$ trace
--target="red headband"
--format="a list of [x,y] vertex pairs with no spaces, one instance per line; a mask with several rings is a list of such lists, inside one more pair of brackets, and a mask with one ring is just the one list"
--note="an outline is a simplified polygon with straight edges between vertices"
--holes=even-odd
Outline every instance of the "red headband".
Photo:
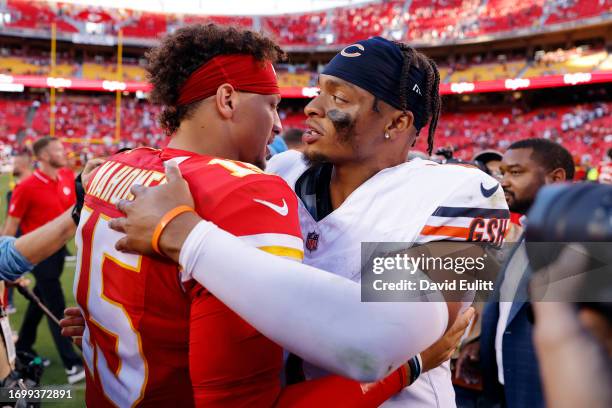
[[193,72],[181,88],[178,105],[183,106],[209,97],[216,94],[218,87],[225,83],[229,83],[237,90],[247,92],[267,95],[280,93],[274,69],[270,61],[258,61],[252,55],[237,54],[233,55],[222,55],[213,58]]

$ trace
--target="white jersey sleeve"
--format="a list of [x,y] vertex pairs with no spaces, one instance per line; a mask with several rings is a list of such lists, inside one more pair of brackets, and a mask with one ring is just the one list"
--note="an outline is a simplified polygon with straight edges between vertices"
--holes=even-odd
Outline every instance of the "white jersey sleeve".
[[272,156],[268,162],[267,161],[266,172],[268,173],[277,175],[281,177],[293,188],[297,179],[305,170],[308,167],[301,152],[293,150],[288,150],[288,151]]
[[426,242],[442,240],[485,242],[491,242],[497,246],[502,244],[509,222],[509,212],[503,191],[499,182],[481,171],[473,170],[468,177],[463,177],[450,193],[431,214],[426,221],[418,236],[418,242]]
[[358,283],[319,269],[271,255],[252,247],[207,221],[201,221],[191,232],[182,247],[179,261],[187,273],[268,338],[307,361],[334,373],[364,382],[374,381],[383,378],[409,359],[424,350],[441,336],[446,328],[448,319],[447,307],[444,303],[428,302],[361,302],[361,287]]

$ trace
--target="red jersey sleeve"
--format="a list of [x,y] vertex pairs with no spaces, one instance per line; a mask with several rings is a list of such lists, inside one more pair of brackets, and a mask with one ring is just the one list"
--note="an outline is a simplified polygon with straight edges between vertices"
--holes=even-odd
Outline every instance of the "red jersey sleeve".
[[274,408],[297,408],[319,406],[341,406],[355,408],[375,408],[381,405],[408,385],[408,374],[405,366],[402,366],[387,377],[379,381],[370,383],[362,383],[339,376],[332,375],[313,380],[306,381],[286,387],[282,390]]
[[273,254],[301,261],[303,257],[303,245],[297,209],[298,204],[296,196],[284,181],[274,176],[268,176],[245,184],[230,193],[212,210],[210,220],[223,229],[237,236],[247,244]]
[[25,214],[28,210],[30,203],[30,196],[27,188],[22,184],[18,184],[15,188],[12,194],[10,203],[9,208],[8,215],[17,218],[21,219]]
[[222,229],[238,237],[248,244],[270,253],[301,261],[303,257],[303,244],[299,222],[297,197],[283,179],[277,176],[265,174],[253,166],[239,162],[217,159],[207,161],[187,160],[181,169],[189,185],[196,204],[196,210],[203,218],[212,222]]

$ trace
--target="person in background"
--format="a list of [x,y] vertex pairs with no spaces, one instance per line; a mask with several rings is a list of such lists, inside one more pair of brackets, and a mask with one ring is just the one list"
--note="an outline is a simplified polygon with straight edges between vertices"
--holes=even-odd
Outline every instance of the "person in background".
[[[10,201],[8,215],[2,235],[15,236],[19,225],[24,235],[31,232],[59,216],[74,205],[76,200],[73,171],[65,168],[67,160],[63,145],[59,139],[44,137],[35,141],[32,147],[40,167],[34,171],[32,175],[22,181],[15,189]],[[63,245],[59,250],[36,266],[32,271],[36,279],[35,293],[59,319],[62,315],[65,308],[65,300],[59,277],[63,272],[66,250]],[[49,327],[56,346],[66,370],[67,379],[70,384],[83,380],[85,376],[80,357],[75,351],[70,341],[61,335],[59,327],[53,322],[49,320]],[[37,355],[33,348],[36,339],[37,329],[44,314],[37,305],[30,303],[25,314],[16,345],[16,350]]]
[[[6,195],[7,201],[7,210],[15,187],[23,180],[29,177],[32,173],[32,162],[30,153],[24,150],[13,157],[13,165],[12,178],[9,184],[9,190]],[[6,288],[6,299],[5,299],[7,306],[6,311],[10,314],[15,313],[16,309],[13,302],[13,294],[14,290],[12,286]],[[21,235],[21,232],[18,226],[15,236],[17,237]]]
[[605,158],[600,165],[598,169],[598,182],[604,184],[612,184],[612,148],[609,148]]
[[32,174],[32,162],[30,154],[26,151],[23,151],[14,156],[13,161],[13,173],[12,171],[14,185],[10,187],[14,187],[16,185],[22,180],[28,177]]
[[[521,235],[500,274],[492,300],[486,304],[483,312],[480,341],[475,341],[463,347],[457,363],[456,377],[463,378],[470,369],[480,362],[485,396],[492,402],[508,408],[521,407],[544,407],[544,401],[533,340],[533,331],[530,315],[531,306],[527,300],[527,286],[531,272],[524,245],[524,236]],[[526,215],[532,205],[539,190],[545,185],[573,180],[574,174],[574,165],[571,154],[561,145],[545,139],[525,139],[510,145],[501,162],[500,169],[502,177],[501,183],[510,210],[522,215],[521,222],[526,223]]]
[[488,174],[497,179],[500,179],[501,177],[499,169],[503,155],[499,152],[492,150],[487,150],[479,153],[474,156],[472,160],[479,162],[486,168]]
[[6,195],[7,201],[7,212],[8,210],[8,202],[9,204],[14,190],[17,185],[23,180],[29,177],[32,173],[32,162],[30,154],[26,150],[13,157],[13,169],[11,175],[11,179],[9,182],[9,190]]
[[574,180],[577,181],[581,181],[586,180],[589,169],[585,164],[584,159],[583,161],[581,157],[577,156],[574,159],[575,169],[575,173]]
[[[79,218],[79,211],[82,207],[84,199],[84,191],[77,192],[76,214],[74,208],[70,208],[56,218],[37,229],[20,237],[0,236],[0,281],[14,281],[18,279],[25,273],[31,270],[37,264],[55,253],[68,241],[73,238]],[[87,184],[94,169],[103,163],[104,159],[92,159],[86,164],[81,173],[82,185]]]
[[303,130],[295,128],[289,128],[282,134],[282,138],[283,138],[289,150],[293,150],[302,151],[304,147],[302,140]]
[[267,158],[271,157],[275,155],[283,152],[287,150],[288,148],[285,142],[282,137],[276,135],[273,140],[272,143],[267,146],[269,154]]

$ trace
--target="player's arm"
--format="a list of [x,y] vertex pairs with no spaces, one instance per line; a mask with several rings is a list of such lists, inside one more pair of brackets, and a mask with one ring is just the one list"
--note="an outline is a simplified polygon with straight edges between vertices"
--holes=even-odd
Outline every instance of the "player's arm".
[[371,408],[378,407],[394,395],[410,384],[410,373],[408,365],[404,365],[380,381],[369,383],[362,383],[339,376],[332,375],[313,380],[306,381],[283,388],[274,408],[283,408],[287,407],[296,408],[319,406],[341,406],[355,408]]
[[[164,253],[180,263],[186,274],[199,282],[233,310],[267,337],[306,360],[329,371],[361,381],[373,381],[381,379],[430,345],[442,335],[447,325],[448,312],[445,304],[429,302],[379,303],[362,303],[360,284],[319,269],[287,260],[258,250],[193,213],[185,213],[171,221],[161,235],[160,247]],[[128,214],[126,219],[112,221],[111,227],[128,233],[126,237],[117,243],[119,249],[150,253],[152,233],[162,216],[177,205],[194,203],[188,187],[176,168],[170,167],[167,184],[158,187],[131,189],[136,197],[134,202],[121,204],[121,209]]]
[[14,246],[31,264],[36,264],[52,255],[64,246],[66,242],[74,236],[76,226],[71,214],[73,209],[69,209],[62,214],[43,226],[31,232],[16,239]]
[[503,242],[505,233],[508,226],[510,215],[503,191],[498,181],[480,171],[474,169],[454,186],[445,199],[441,201],[426,221],[417,239],[421,243],[436,241],[475,242],[489,243],[499,247]]
[[[485,263],[485,268],[480,278],[489,277],[499,270],[500,265],[497,263],[496,248],[503,244],[509,224],[509,212],[502,188],[496,180],[482,172],[474,170],[451,190],[448,195],[431,214],[420,232],[417,241],[426,244],[427,249],[432,256],[459,257],[467,255],[474,259],[488,253]],[[447,297],[449,310],[449,326],[453,321],[453,316],[458,314],[469,303],[473,300],[473,296],[465,296],[469,301],[457,302],[460,293],[454,291]],[[456,279],[457,275],[451,270],[449,276],[440,276],[438,280],[447,278],[451,280]],[[487,243],[488,245],[475,246],[474,243]]]
[[[9,236],[2,237],[0,245],[0,279],[8,281],[14,281],[33,268],[35,264],[47,258],[60,249],[74,234],[76,226],[71,216],[71,209],[65,212],[60,216],[37,229],[16,239]],[[17,219],[14,230],[16,231],[16,226],[19,223]]]
[[[418,377],[418,373],[412,371],[409,363],[403,365],[389,376],[377,382],[369,383],[362,383],[342,377],[332,375],[313,380],[301,382],[284,388],[279,398],[277,407],[339,406],[356,407],[377,407],[407,386],[411,385]],[[456,348],[462,335],[474,314],[474,310],[470,308],[454,323],[452,328],[439,340],[421,354],[422,358],[418,360],[419,365],[422,361],[421,372],[426,372],[449,359]]]
[[21,219],[13,216],[8,215],[4,225],[2,235],[11,236],[15,236]]
[[382,378],[403,363],[429,346],[442,335],[447,325],[447,309],[445,304],[429,302],[377,303],[361,303],[361,288],[358,283],[322,270],[276,257],[248,246],[232,235],[205,221],[199,221],[184,240],[179,261],[184,270],[267,337],[310,362],[333,372],[362,381],[372,381]]
[[[476,278],[495,281],[500,265],[497,261],[499,257],[498,249],[503,246],[510,220],[510,216],[503,190],[498,181],[482,172],[475,169],[470,169],[462,179],[454,183],[454,187],[431,213],[417,238],[417,242],[422,243],[434,256],[478,258],[484,259],[484,268],[479,270]],[[458,275],[452,270],[449,279],[457,279]],[[454,301],[461,294],[453,291]]]
[[[73,209],[71,208],[58,217],[39,228],[14,240],[6,241],[7,250],[6,255],[11,257],[14,268],[6,268],[6,272],[11,271],[10,274],[13,278],[4,280],[12,280],[16,279],[29,270],[36,264],[52,255],[64,246],[74,235],[76,228],[75,220],[72,214]],[[87,183],[94,169],[100,165],[103,161],[99,159],[93,159],[87,163],[81,175],[83,183]],[[21,202],[22,202],[21,195],[18,194],[15,202],[11,199],[11,204],[16,206],[12,209],[15,214],[20,214]],[[84,200],[83,192],[77,196],[77,206]],[[9,220],[16,219],[15,232],[19,223],[19,219],[9,216]]]
[[0,239],[0,280],[5,281],[14,281],[33,268],[33,266],[15,247],[15,237],[3,236]]

